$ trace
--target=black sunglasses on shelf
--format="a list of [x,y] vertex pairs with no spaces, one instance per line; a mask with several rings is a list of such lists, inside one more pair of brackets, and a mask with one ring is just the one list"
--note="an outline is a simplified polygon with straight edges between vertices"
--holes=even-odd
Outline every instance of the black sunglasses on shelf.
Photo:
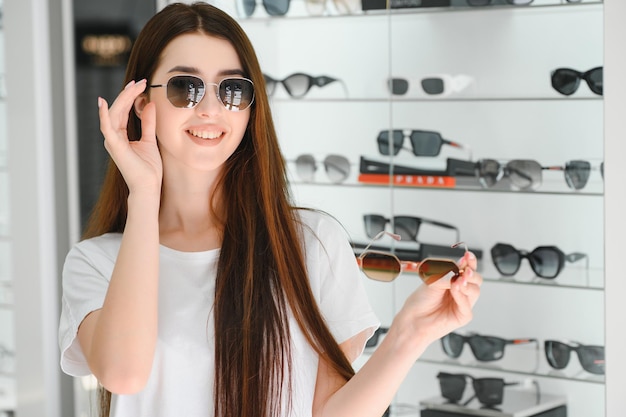
[[374,238],[376,235],[384,230],[387,223],[393,224],[393,232],[401,236],[401,239],[418,242],[418,233],[422,224],[430,224],[439,227],[455,231],[456,235],[455,241],[460,241],[460,234],[458,228],[449,224],[434,220],[427,219],[419,217],[407,216],[394,216],[391,218],[387,218],[381,215],[375,214],[367,214],[363,216],[366,234],[370,238]]
[[270,96],[274,94],[277,84],[282,84],[288,94],[294,98],[303,98],[313,86],[323,87],[334,82],[341,82],[343,84],[339,79],[324,75],[315,77],[304,73],[294,73],[281,80],[275,79],[264,73],[264,76],[267,92]]
[[605,374],[605,352],[603,346],[583,345],[577,342],[565,342],[553,340],[546,340],[544,343],[544,348],[547,360],[550,366],[558,370],[563,369],[568,365],[572,351],[577,354],[581,365],[583,369],[593,374],[601,375]]
[[572,263],[584,258],[588,260],[587,254],[577,252],[566,254],[561,250],[555,246],[540,246],[529,252],[517,249],[510,244],[498,243],[491,248],[491,254],[492,260],[497,270],[504,276],[511,276],[517,273],[521,265],[522,259],[527,258],[534,273],[539,277],[547,279],[552,279],[559,275],[563,268],[566,261]]
[[441,342],[443,350],[450,358],[457,358],[461,355],[465,343],[469,344],[473,354],[478,361],[495,361],[501,359],[504,355],[504,350],[506,345],[515,345],[533,343],[538,343],[537,339],[532,338],[518,339],[506,339],[494,336],[486,336],[473,333],[468,336],[453,332],[441,338]]
[[232,111],[241,111],[245,110],[251,106],[254,100],[254,86],[252,81],[246,78],[224,78],[218,83],[206,83],[199,77],[192,75],[175,75],[168,80],[166,84],[153,84],[148,87],[155,88],[165,87],[168,100],[174,106],[178,108],[194,108],[205,97],[207,85],[216,87],[216,96],[226,109]]
[[[409,150],[416,156],[421,156],[434,157],[440,154],[442,146],[446,145],[466,150],[470,155],[471,160],[471,152],[468,146],[443,138],[440,132],[420,130],[411,130],[396,129],[392,130],[384,130],[379,133],[377,140],[379,152],[383,155],[397,155],[401,149]],[[406,137],[410,138],[411,148],[405,148],[403,145]]]
[[[290,4],[290,0],[263,0],[263,5],[267,13],[271,16],[284,16],[288,12]],[[253,15],[256,8],[256,4],[257,0],[236,0],[237,6],[239,13],[242,17],[249,17]]]
[[374,333],[371,338],[367,340],[366,344],[366,348],[371,348],[377,346],[379,342],[380,337],[385,334],[389,331],[389,327],[384,327],[380,326]]
[[[329,180],[334,183],[340,183],[346,180],[350,173],[350,163],[348,159],[342,155],[330,154],[323,159],[322,163]],[[296,171],[299,177],[305,182],[314,182],[315,173],[318,168],[318,164],[314,156],[310,154],[304,154],[298,156],[295,161]]]
[[587,84],[592,92],[598,95],[603,95],[603,67],[599,66],[591,69],[585,72],[581,72],[570,68],[558,68],[551,72],[551,83],[553,88],[560,93],[568,96],[574,94],[580,86],[580,80],[584,80]]
[[504,388],[508,386],[519,385],[519,382],[507,382],[503,379],[490,377],[486,378],[476,378],[468,374],[453,374],[444,372],[440,372],[437,376],[439,382],[442,397],[455,404],[460,402],[464,394],[468,379],[472,380],[472,385],[474,389],[474,395],[460,405],[466,406],[475,398],[479,400],[481,404],[490,407],[502,404],[504,393]]
[[[574,190],[579,190],[585,187],[590,176],[591,171],[599,168],[593,168],[589,161],[581,160],[572,160],[566,162],[564,166],[554,166],[542,167],[543,170],[552,170],[563,171],[565,180],[568,187]],[[599,170],[603,178],[603,162],[601,162]]]

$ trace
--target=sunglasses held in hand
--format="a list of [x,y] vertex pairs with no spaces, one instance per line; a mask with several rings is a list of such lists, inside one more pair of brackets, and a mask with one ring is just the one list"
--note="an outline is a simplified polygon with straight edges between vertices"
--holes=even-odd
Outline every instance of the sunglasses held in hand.
[[[417,273],[425,284],[429,285],[445,277],[450,277],[451,281],[457,279],[464,271],[458,264],[449,259],[431,258],[427,258],[419,262],[407,261],[402,261],[395,255],[389,252],[369,249],[373,242],[386,235],[391,237],[396,240],[402,240],[399,235],[384,231],[381,231],[365,248],[356,260],[366,276],[373,280],[385,282],[390,282],[394,280],[409,266],[415,269]],[[463,242],[459,242],[451,246],[453,247],[464,246],[467,253],[467,248]]]
[[168,80],[166,84],[153,84],[148,87],[155,88],[165,87],[168,100],[174,106],[178,108],[194,108],[205,96],[207,85],[216,87],[216,97],[228,111],[242,111],[248,109],[252,104],[254,100],[254,86],[252,81],[246,78],[224,78],[218,83],[206,83],[199,77],[192,75],[175,75]]
[[520,339],[506,339],[494,336],[481,335],[473,333],[468,336],[453,332],[441,338],[442,348],[447,355],[452,358],[457,358],[461,355],[465,342],[469,345],[473,354],[477,360],[486,362],[500,360],[504,355],[505,345],[515,345],[533,343],[538,343],[537,339],[532,338]]

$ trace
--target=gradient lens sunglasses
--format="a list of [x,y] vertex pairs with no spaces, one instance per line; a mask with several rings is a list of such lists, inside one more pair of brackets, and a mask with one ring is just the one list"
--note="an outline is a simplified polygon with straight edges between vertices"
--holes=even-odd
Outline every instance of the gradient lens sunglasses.
[[[322,162],[326,173],[330,181],[334,183],[340,183],[346,180],[350,173],[350,162],[346,157],[339,155],[333,154],[326,156]],[[304,154],[297,157],[295,161],[296,171],[299,177],[305,182],[313,182],[315,174],[318,168],[318,165],[313,155],[308,154]]]
[[558,68],[551,73],[551,83],[553,88],[560,93],[568,96],[574,94],[577,90],[580,84],[580,79],[585,80],[591,91],[598,95],[603,95],[603,67],[599,66],[591,69],[585,72],[581,72],[568,68]]
[[[303,98],[313,86],[323,87],[334,82],[341,82],[341,80],[324,75],[314,77],[304,73],[295,73],[290,75],[282,80],[275,79],[265,74],[264,75],[267,93],[269,96],[273,95],[277,84],[282,84],[289,95],[294,98]],[[345,88],[342,81],[342,86]]]
[[[288,12],[290,4],[290,0],[263,0],[263,5],[267,13],[271,16],[284,16]],[[249,17],[253,15],[256,8],[256,0],[237,0],[237,4],[240,16],[241,15],[244,17]]]
[[174,106],[178,108],[194,108],[205,96],[207,85],[215,86],[217,98],[228,111],[242,111],[248,109],[252,104],[254,100],[254,86],[252,81],[246,78],[224,78],[218,83],[206,83],[199,77],[192,75],[175,75],[168,80],[166,84],[155,84],[148,87],[155,88],[165,87],[168,100]]
[[456,235],[456,241],[459,241],[460,235],[459,230],[454,226],[441,222],[418,217],[406,216],[394,216],[391,218],[387,218],[381,215],[375,214],[367,214],[363,216],[366,234],[369,238],[373,238],[378,234],[384,230],[387,223],[392,223],[394,233],[400,236],[402,240],[406,240],[418,242],[418,233],[422,224],[427,224],[455,231]]
[[[452,281],[458,278],[464,271],[459,265],[450,259],[436,258],[427,258],[419,262],[407,261],[402,261],[395,255],[389,252],[368,249],[374,242],[384,236],[387,235],[398,241],[402,239],[399,235],[384,231],[380,231],[372,240],[358,257],[357,261],[360,267],[366,276],[373,280],[385,282],[390,282],[394,280],[408,267],[415,270],[425,284],[429,285],[437,281],[442,278],[449,276]],[[451,246],[453,247],[464,246],[467,253],[467,248],[463,242],[459,242]]]
[[[450,140],[444,139],[439,132],[419,130],[412,130],[407,134],[405,130],[398,129],[394,130],[385,130],[380,132],[377,138],[379,152],[383,155],[397,155],[401,149],[409,150],[416,156],[424,156],[433,157],[439,155],[443,145],[448,145],[457,148],[463,149],[469,152],[471,161],[471,152],[468,146]],[[412,148],[405,148],[403,145],[406,137],[409,137]]]
[[519,382],[506,382],[501,378],[475,378],[468,374],[455,374],[440,372],[437,376],[440,386],[441,396],[453,403],[459,403],[464,394],[468,379],[472,380],[472,385],[474,389],[474,395],[461,404],[466,407],[472,400],[476,398],[484,405],[490,407],[502,404],[503,401],[504,389],[507,386],[519,385]]
[[560,273],[566,262],[575,262],[584,258],[588,260],[587,254],[577,252],[566,254],[558,248],[554,246],[540,246],[529,252],[517,249],[510,244],[498,243],[491,248],[491,254],[492,260],[497,270],[504,276],[511,276],[517,273],[520,267],[522,259],[527,258],[534,273],[539,277],[547,279],[553,279]]
[[563,369],[568,365],[572,351],[576,352],[578,356],[581,365],[583,369],[593,374],[601,375],[605,374],[605,352],[603,346],[583,345],[577,342],[571,342],[567,343],[554,340],[546,340],[544,343],[544,348],[547,360],[550,366],[556,369]]
[[505,345],[515,345],[533,343],[538,343],[537,339],[530,338],[522,339],[506,339],[498,337],[481,335],[473,333],[468,336],[466,336],[453,332],[441,338],[442,347],[447,356],[453,358],[457,358],[461,355],[465,343],[469,344],[472,352],[478,361],[495,361],[501,359],[504,355]]

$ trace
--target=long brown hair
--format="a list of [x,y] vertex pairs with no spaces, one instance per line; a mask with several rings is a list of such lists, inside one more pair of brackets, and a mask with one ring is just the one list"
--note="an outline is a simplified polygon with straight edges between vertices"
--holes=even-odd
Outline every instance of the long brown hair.
[[[228,40],[237,52],[245,74],[255,84],[255,101],[251,109],[250,120],[241,144],[226,163],[211,201],[212,212],[222,223],[223,235],[216,281],[214,313],[215,335],[215,365],[214,412],[216,417],[277,417],[282,413],[281,404],[290,404],[289,398],[282,400],[281,393],[290,393],[291,353],[288,314],[292,314],[313,349],[347,380],[353,376],[354,371],[324,322],[310,287],[305,265],[301,239],[301,227],[288,190],[285,167],[271,115],[262,72],[251,42],[236,21],[223,11],[200,1],[191,5],[171,4],[155,15],[146,25],[138,36],[130,56],[124,83],[145,78],[149,81],[159,63],[160,53],[174,38],[186,33],[200,33]],[[110,161],[102,190],[84,234],[85,239],[108,232],[123,232],[126,223],[128,189],[114,162]],[[129,140],[138,140],[141,136],[141,121],[131,112],[128,128]],[[108,416],[111,393],[101,390],[102,416]]]

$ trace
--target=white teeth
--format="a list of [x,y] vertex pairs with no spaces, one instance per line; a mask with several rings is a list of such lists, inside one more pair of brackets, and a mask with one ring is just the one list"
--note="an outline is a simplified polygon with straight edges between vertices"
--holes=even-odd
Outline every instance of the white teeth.
[[202,131],[191,130],[187,131],[192,135],[203,139],[215,139],[221,136],[223,132],[209,131]]

